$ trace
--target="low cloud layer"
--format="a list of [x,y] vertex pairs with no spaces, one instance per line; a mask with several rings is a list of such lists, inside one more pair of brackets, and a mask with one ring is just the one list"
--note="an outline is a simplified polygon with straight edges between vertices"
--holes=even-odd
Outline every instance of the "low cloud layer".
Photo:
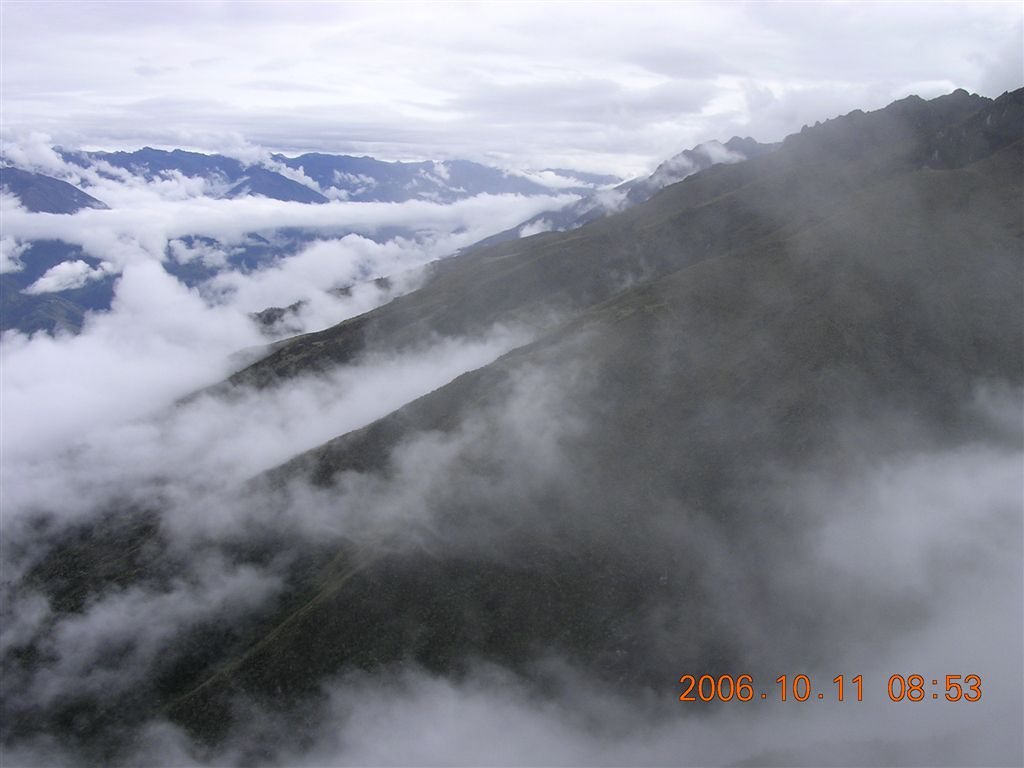
[[395,226],[423,232],[432,257],[437,258],[473,243],[490,234],[512,226],[541,211],[556,208],[576,199],[576,195],[523,197],[514,195],[482,195],[448,205],[419,201],[400,203],[334,203],[314,205],[252,197],[232,200],[218,200],[196,194],[180,196],[161,187],[164,183],[177,184],[173,178],[146,182],[133,177],[127,182],[104,181],[84,188],[107,202],[113,210],[85,210],[73,215],[33,213],[18,208],[5,210],[5,237],[20,242],[42,239],[58,239],[83,247],[88,254],[110,261],[119,267],[143,258],[162,258],[168,241],[188,236],[205,236],[233,244],[249,233],[264,233],[287,228],[313,228],[324,233],[354,233],[371,236]]
[[[253,197],[218,200],[209,180],[168,172],[148,179],[102,162],[85,169],[60,159],[43,134],[4,144],[11,161],[76,185],[106,203],[109,210],[86,209],[72,215],[29,212],[10,196],[3,197],[4,236],[0,248],[0,267],[5,273],[22,270],[22,257],[33,241],[58,240],[79,249],[76,253],[97,260],[93,265],[78,257],[55,265],[23,291],[32,296],[78,288],[100,278],[130,273],[147,264],[164,264],[173,272],[196,270],[214,275],[198,286],[203,299],[211,306],[243,314],[296,305],[278,331],[293,333],[317,330],[367,310],[417,285],[417,268],[517,224],[543,210],[556,209],[577,199],[575,195],[481,195],[449,204],[421,201],[398,203],[354,203],[338,201],[315,205]],[[119,293],[135,296],[133,277]],[[388,286],[372,286],[373,279],[389,277]],[[245,338],[243,347],[257,342]],[[256,258],[256,266],[243,264]],[[254,248],[257,257],[246,256]]]
[[[588,659],[542,652],[523,670],[476,662],[463,674],[443,675],[408,664],[327,678],[315,694],[283,709],[239,698],[236,712],[243,713],[226,737],[211,748],[160,717],[142,722],[121,758],[126,765],[409,765],[1016,765],[1021,755],[1020,718],[1020,501],[1021,457],[1017,436],[955,448],[905,451],[882,462],[861,461],[836,471],[778,478],[776,492],[793,520],[806,528],[807,541],[774,542],[756,554],[776,569],[765,575],[775,600],[821,614],[819,657],[802,659],[785,626],[769,629],[742,608],[757,606],[755,596],[722,591],[718,620],[732,626],[730,637],[751,660],[758,689],[772,692],[770,702],[677,702],[676,694],[613,685],[588,671]],[[518,488],[478,487],[490,498],[529,493],[572,472],[572,455],[564,451],[581,425],[563,399],[565,385],[538,371],[522,376],[496,411],[482,411],[449,436],[421,435],[401,449],[390,481],[352,478],[329,494],[305,496],[288,508],[289,526],[323,516],[315,536],[367,535],[366,524],[391,528],[393,544],[412,543],[432,522],[421,517],[424,499],[459,501],[474,493],[473,485],[498,476],[482,468],[496,455],[516,464]],[[282,587],[283,564],[232,568],[201,547],[183,561],[188,577],[167,584],[116,591],[94,601],[84,614],[60,619],[47,635],[56,659],[20,691],[42,705],[53,696],[124,689],[152,672],[157,654],[217,612],[259,613]],[[984,691],[981,702],[890,702],[886,685],[892,675],[980,675]],[[864,701],[776,701],[774,675],[803,673],[833,698],[832,676],[845,674],[850,700],[853,675],[864,675]],[[82,755],[47,738],[18,742],[6,755],[16,765],[78,765]],[[46,626],[47,609],[20,605],[25,622],[4,629],[8,638]],[[725,532],[704,528],[698,546],[707,552],[728,550]],[[178,529],[194,543],[234,534],[210,524],[197,540],[194,519]],[[111,648],[126,642],[131,650],[115,669],[104,664]],[[223,423],[211,400],[196,413],[204,424]],[[258,441],[242,438],[224,443],[236,457]],[[378,516],[399,512],[405,499],[405,517],[397,528]],[[162,452],[172,466],[188,466],[172,451]],[[343,516],[365,504],[370,516]],[[706,673],[680,665],[672,675]],[[721,575],[745,569],[734,562]],[[1010,403],[997,399],[1001,418]],[[270,406],[264,414],[292,412]]]

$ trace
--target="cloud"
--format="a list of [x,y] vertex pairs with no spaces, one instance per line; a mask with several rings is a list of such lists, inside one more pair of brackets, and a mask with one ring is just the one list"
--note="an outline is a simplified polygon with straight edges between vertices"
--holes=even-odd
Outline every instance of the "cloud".
[[[979,412],[978,431],[958,443],[937,445],[901,424],[901,448],[870,454],[841,441],[799,468],[755,467],[730,495],[730,525],[649,492],[637,477],[614,470],[595,475],[588,447],[605,424],[592,391],[593,363],[577,349],[557,347],[454,415],[446,428],[409,434],[389,450],[385,471],[343,471],[329,488],[311,486],[299,476],[275,491],[243,489],[246,479],[334,436],[360,427],[529,339],[520,331],[496,328],[478,339],[442,339],[399,355],[367,356],[357,365],[226,399],[205,395],[169,410],[162,407],[182,391],[183,370],[207,377],[237,343],[218,312],[147,263],[126,269],[113,314],[93,320],[81,337],[30,344],[18,337],[5,351],[4,486],[8,562],[17,571],[39,560],[32,527],[44,512],[65,526],[87,519],[110,498],[159,504],[168,550],[146,559],[157,573],[98,593],[80,614],[53,615],[30,590],[15,595],[22,619],[4,631],[9,648],[36,636],[50,654],[14,688],[17,706],[40,706],[149,683],[187,638],[228,609],[240,623],[268,615],[303,547],[343,542],[396,562],[422,554],[453,566],[466,561],[484,576],[521,559],[543,575],[552,561],[565,590],[588,582],[575,574],[618,574],[605,590],[565,606],[572,631],[606,630],[594,643],[627,651],[631,663],[565,651],[555,624],[538,633],[520,664],[485,663],[470,657],[462,671],[442,675],[410,663],[323,679],[320,692],[279,707],[239,698],[234,730],[213,746],[201,744],[158,717],[127,720],[126,765],[168,761],[204,765],[271,764],[766,764],[817,765],[835,763],[994,765],[1019,763],[1020,596],[1021,462],[1017,390],[983,387],[966,407]],[[777,674],[807,673],[828,692],[835,674],[865,675],[865,702],[688,705],[675,700],[674,679],[696,669],[692,644],[706,641],[768,688]],[[977,705],[889,703],[884,683],[896,674],[981,674],[986,695]],[[25,764],[77,763],[87,746],[57,729],[64,743],[22,739],[8,752]],[[637,588],[625,641],[587,612],[609,610],[609,596],[630,585]],[[870,418],[848,430],[882,446],[893,425]],[[235,562],[267,535],[282,554],[271,562]],[[560,598],[552,585],[520,597],[543,618],[546,600]],[[48,375],[41,353],[60,344],[60,375]],[[443,586],[426,579],[423,594],[444,606]],[[323,243],[308,258],[325,258],[345,243]],[[84,405],[88,420],[61,405],[100,397]],[[178,389],[152,386],[177,369]],[[476,602],[459,603],[471,626]],[[662,680],[649,681],[647,663],[655,663]],[[18,389],[29,380],[43,392]]]
[[5,235],[23,240],[58,239],[82,247],[89,255],[112,262],[118,268],[143,258],[162,260],[168,241],[192,235],[214,238],[224,243],[237,243],[248,233],[264,233],[287,228],[308,228],[338,235],[353,232],[371,237],[388,228],[400,227],[429,233],[427,249],[433,259],[445,256],[488,235],[514,225],[540,211],[558,208],[577,199],[574,195],[531,196],[507,195],[480,195],[448,205],[423,201],[409,201],[402,203],[357,203],[333,202],[317,206],[252,197],[232,200],[220,200],[202,196],[201,183],[171,175],[148,183],[134,178],[127,182],[104,180],[85,187],[112,208],[104,211],[89,209],[71,215],[39,214],[5,208]]
[[[838,568],[827,581],[790,583],[792,601],[814,595],[808,607],[817,610],[849,589],[866,589],[867,603],[881,609],[889,600],[879,588],[907,590],[928,609],[904,614],[854,613],[830,628],[836,642],[823,648],[823,657],[776,669],[785,674],[805,673],[833,698],[832,676],[845,674],[850,699],[854,674],[862,674],[864,701],[780,702],[711,704],[678,702],[675,694],[662,696],[605,682],[588,670],[586,661],[540,652],[531,664],[515,669],[477,662],[462,674],[442,675],[408,663],[324,680],[321,692],[288,707],[264,707],[239,699],[240,717],[226,738],[214,747],[195,741],[167,721],[151,720],[137,730],[123,764],[242,765],[258,753],[264,763],[286,765],[768,765],[1015,765],[1020,759],[1019,700],[1021,615],[1018,553],[1020,452],[976,446],[950,451],[913,452],[878,465],[865,465],[833,479],[810,473],[795,490],[779,488],[800,504],[790,513],[805,516],[817,541],[829,541],[836,524],[855,536],[810,549],[795,548],[771,561],[785,572],[796,566],[822,573]],[[179,622],[187,604],[186,622],[199,620],[248,573],[231,579],[211,569],[218,592],[197,600],[193,587],[148,596],[134,590],[102,600],[84,616],[69,618],[54,638],[80,636],[84,641],[59,645],[67,656],[48,674],[69,673],[68,685],[125,685],[132,677],[104,678],[112,672],[95,663],[105,640],[125,631],[138,634],[131,659],[151,658],[156,639]],[[985,691],[980,703],[889,703],[885,687],[890,674],[980,674]],[[470,426],[441,453],[420,454],[420,477],[443,489],[462,465],[455,456],[472,442]],[[53,744],[22,742],[7,752],[27,765],[79,761]],[[946,562],[966,529],[969,551],[954,574],[937,569],[938,582],[917,579],[917,564]],[[557,402],[538,407],[529,393],[546,380],[526,377],[510,413],[527,406],[540,416]],[[567,466],[542,453],[536,464],[558,474]],[[409,487],[400,475],[391,492],[407,489],[410,504],[424,488]],[[773,675],[757,677],[758,688],[774,691]],[[974,498],[978,469],[983,473],[985,497]],[[879,571],[873,552],[898,569]],[[908,522],[928,536],[901,535]],[[517,437],[539,447],[529,427]],[[822,497],[836,514],[821,515]],[[749,641],[771,643],[774,638],[752,635]],[[153,627],[136,619],[160,616]],[[733,617],[739,629],[752,615]],[[975,520],[959,519],[966,510],[976,514]],[[45,694],[48,675],[36,683]],[[701,671],[680,667],[672,675]],[[865,518],[843,512],[868,510]],[[723,611],[738,607],[729,599]]]
[[[399,203],[354,203],[339,201],[317,206],[259,198],[215,199],[217,181],[183,176],[180,172],[170,172],[148,179],[101,162],[87,169],[62,161],[49,171],[108,203],[107,216],[39,214],[28,212],[11,199],[3,199],[5,272],[16,268],[25,242],[53,238],[81,247],[85,254],[101,261],[94,269],[81,259],[56,265],[26,291],[35,295],[78,287],[105,275],[115,275],[132,266],[149,262],[197,263],[218,273],[200,287],[205,301],[247,313],[302,303],[288,319],[287,330],[298,332],[321,329],[379,304],[416,285],[416,269],[429,261],[442,258],[544,210],[556,209],[577,199],[574,195],[558,194],[530,197],[515,195],[481,195],[448,205],[423,201]],[[270,240],[261,244],[271,251],[254,270],[239,266],[255,232]],[[392,278],[387,290],[357,284],[386,276]],[[25,156],[47,147],[12,143]],[[271,162],[267,150],[251,147],[266,162]]]
[[553,227],[552,223],[544,217],[534,222],[523,225],[519,230],[519,236],[523,238],[544,232],[551,231]]
[[[247,273],[229,270],[220,273],[203,286],[204,294],[217,303],[227,303],[246,312],[257,312],[269,307],[286,307],[298,302],[306,302],[300,311],[305,317],[302,328],[326,327],[339,313],[339,303],[349,315],[359,314],[383,303],[389,298],[412,289],[418,284],[416,268],[429,259],[429,253],[415,243],[397,238],[382,244],[354,234],[337,239],[315,240],[293,255],[262,269]],[[377,286],[372,281],[384,277],[391,277],[386,287]],[[322,314],[322,319],[314,319],[312,314]],[[347,294],[339,294],[338,289],[344,289]]]
[[[556,209],[577,199],[575,195],[525,197],[516,195],[483,195],[446,205],[431,202],[381,203],[330,203],[316,206],[254,198],[219,200],[166,193],[161,186],[166,183],[178,190],[175,179],[162,179],[153,184],[129,183],[120,195],[107,195],[113,204],[108,216],[36,214],[9,208],[4,209],[5,233],[9,242],[54,238],[79,247],[88,255],[102,260],[102,266],[90,270],[83,261],[56,265],[30,289],[33,294],[75,287],[105,274],[118,274],[142,264],[159,264],[169,258],[181,264],[197,259],[222,271],[200,287],[204,300],[225,309],[247,313],[304,302],[298,313],[291,318],[296,332],[321,329],[371,308],[416,286],[418,267],[451,254],[505,228],[509,228],[543,210]],[[278,242],[281,255],[252,271],[223,267],[251,233],[261,233]],[[307,243],[273,235],[281,229],[300,228],[316,239]],[[385,291],[371,285],[354,288],[347,297],[336,292],[385,276],[393,278]],[[407,237],[395,237],[379,242],[370,238],[393,229],[405,230]],[[213,238],[214,244],[198,240],[183,241],[188,237]]]
[[53,149],[51,137],[45,133],[37,131],[32,131],[14,141],[4,141],[0,146],[4,161],[17,167],[44,173],[60,172],[64,167],[64,162]]
[[0,348],[4,369],[4,432],[11,446],[56,445],[103,422],[140,416],[156,406],[230,373],[229,355],[242,348],[262,343],[255,326],[242,314],[229,309],[208,306],[195,291],[188,290],[165,272],[157,262],[144,261],[126,266],[116,285],[112,312],[90,316],[81,336],[57,339],[40,333],[30,337],[8,332]]
[[[96,317],[79,337],[15,337],[2,348],[5,377],[4,408],[5,440],[10,441],[3,459],[5,473],[13,479],[2,490],[7,520],[45,508],[62,512],[70,520],[93,509],[122,487],[145,496],[154,477],[173,477],[195,509],[199,488],[222,487],[235,494],[239,483],[329,439],[358,428],[445,383],[466,370],[482,365],[529,338],[524,330],[499,327],[479,338],[438,340],[398,356],[371,356],[352,366],[266,390],[240,392],[228,400],[207,395],[167,411],[167,403],[230,373],[231,355],[247,341],[258,343],[253,327],[240,315],[202,304],[197,297],[147,266],[129,270],[119,284],[114,313]],[[218,530],[231,525],[233,513],[223,511],[223,520],[206,522]],[[180,518],[202,529],[206,523],[183,510]],[[157,304],[157,290],[166,291]],[[204,332],[217,326],[218,335]]]
[[25,294],[35,295],[79,288],[91,281],[103,278],[111,272],[113,266],[108,262],[102,262],[98,267],[93,267],[83,260],[62,262],[50,268],[39,279],[23,290]]
[[553,190],[585,187],[592,186],[589,183],[573,177],[567,172],[560,172],[552,170],[509,170],[511,174],[522,177]]
[[4,235],[0,239],[0,273],[4,273],[21,271],[25,266],[20,259],[21,255],[28,249],[29,243],[19,243],[13,238]]
[[[440,338],[400,355],[371,355],[351,366],[260,391],[240,391],[228,398],[207,394],[168,409],[169,401],[226,367],[226,355],[252,332],[236,315],[206,305],[149,263],[129,267],[121,279],[113,312],[93,319],[77,337],[11,337],[3,343],[4,419],[3,485],[5,582],[0,593],[5,616],[0,644],[9,655],[31,643],[42,653],[39,663],[6,667],[5,712],[53,712],[103,697],[122,717],[135,718],[119,708],[124,700],[146,696],[182,663],[193,664],[196,647],[214,649],[228,626],[239,633],[274,607],[297,551],[282,552],[271,561],[240,562],[232,540],[248,549],[268,529],[277,532],[278,541],[335,542],[348,532],[369,535],[373,525],[354,532],[334,503],[305,507],[298,503],[277,509],[244,491],[247,479],[337,435],[356,429],[527,340],[523,331],[498,327],[475,339]],[[53,543],[76,537],[81,525],[103,524],[106,508],[159,508],[157,532],[143,545],[132,581],[108,586],[94,573],[78,575],[91,588],[81,607],[67,613],[36,592],[30,575]],[[30,740],[5,750],[5,761],[17,764],[77,762],[79,758]],[[114,521],[110,536],[131,538],[132,523]]]
[[277,593],[281,587],[280,579],[266,569],[231,566],[208,557],[188,564],[189,574],[177,577],[163,590],[133,587],[91,600],[83,612],[55,618],[41,646],[53,662],[43,666],[30,682],[25,694],[40,706],[46,707],[61,699],[122,694],[131,687],[140,685],[158,662],[165,663],[176,639],[201,622],[230,621],[247,615]]
[[183,265],[197,261],[205,266],[216,268],[226,267],[228,262],[228,251],[223,247],[200,240],[190,242],[180,239],[171,239],[168,243],[168,249],[172,260]]
[[305,174],[302,168],[293,168],[280,161],[268,158],[261,163],[264,167],[313,190],[324,195],[324,191],[316,181]]
[[594,194],[595,201],[606,211],[610,213],[614,213],[620,211],[627,201],[627,194],[623,191],[612,189],[607,190],[601,190]]
[[[276,519],[241,491],[247,479],[337,435],[356,429],[527,340],[523,330],[498,327],[474,339],[437,338],[400,355],[369,355],[353,366],[260,391],[238,391],[230,399],[205,395],[173,407],[174,399],[221,379],[239,365],[237,351],[262,341],[246,314],[246,298],[229,305],[212,304],[168,275],[155,260],[141,260],[125,265],[110,312],[91,316],[78,337],[8,334],[0,348],[0,364],[4,370],[2,483],[4,583],[0,590],[4,619],[0,642],[8,661],[31,643],[46,657],[38,665],[5,667],[4,712],[54,711],[99,697],[119,701],[145,695],[182,660],[193,663],[192,651],[224,637],[224,620],[240,631],[273,607],[292,567],[287,553],[269,562],[240,562],[227,541],[235,539],[239,524],[279,530],[283,540],[337,534],[338,518],[321,508],[304,515],[289,507]],[[36,591],[30,575],[52,545],[104,519],[106,509],[139,503],[139,510],[161,507],[157,535],[144,546],[131,584],[101,586],[80,574],[95,590],[70,614]],[[315,243],[278,267],[274,279],[315,280],[325,260],[343,265],[335,277],[348,279],[364,269],[399,263],[414,247],[353,238]],[[78,762],[45,738],[5,749],[5,763]],[[110,536],[131,538],[132,525],[115,523]],[[233,284],[252,301],[263,286]],[[367,300],[356,287],[348,301],[348,310]],[[48,714],[35,721],[45,731]]]

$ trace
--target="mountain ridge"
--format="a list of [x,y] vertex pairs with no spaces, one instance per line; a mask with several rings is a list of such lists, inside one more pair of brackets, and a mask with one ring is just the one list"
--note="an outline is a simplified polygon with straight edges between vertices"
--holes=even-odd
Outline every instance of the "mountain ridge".
[[[243,161],[229,156],[176,149],[166,150],[145,147],[134,151],[95,152],[59,150],[60,156],[67,162],[82,168],[96,167],[101,174],[112,175],[102,164],[152,180],[169,173],[208,180],[211,194],[230,198],[251,194],[286,201],[323,204],[329,200],[347,200],[355,202],[402,202],[413,199],[452,202],[481,194],[550,194],[554,188],[500,169],[467,160],[427,161],[383,161],[370,157],[313,152],[292,157],[273,152],[261,160]],[[602,178],[579,173],[576,185],[559,185],[559,191],[580,193],[591,189]]]
[[735,136],[723,144],[715,140],[704,142],[681,152],[661,163],[650,175],[625,181],[611,188],[588,195],[579,201],[558,210],[542,212],[511,228],[476,243],[473,248],[491,245],[546,231],[566,231],[578,228],[601,217],[618,212],[644,201],[664,187],[677,182],[718,162],[739,162],[773,151],[779,144],[761,144],[749,137],[743,138]]

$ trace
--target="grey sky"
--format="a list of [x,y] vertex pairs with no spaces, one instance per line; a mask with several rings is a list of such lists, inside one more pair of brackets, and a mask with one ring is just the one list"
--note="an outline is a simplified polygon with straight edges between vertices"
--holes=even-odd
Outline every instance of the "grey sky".
[[699,141],[741,134],[774,141],[808,123],[858,108],[875,108],[912,93],[928,97],[960,87],[992,97],[1022,84],[1022,4],[1008,3],[743,4],[739,3],[441,3],[53,2],[2,0],[2,131],[8,140],[39,131],[66,145],[94,147],[180,146],[238,152],[249,142],[284,151],[364,152],[385,158],[464,157],[517,167],[565,166],[631,175]]

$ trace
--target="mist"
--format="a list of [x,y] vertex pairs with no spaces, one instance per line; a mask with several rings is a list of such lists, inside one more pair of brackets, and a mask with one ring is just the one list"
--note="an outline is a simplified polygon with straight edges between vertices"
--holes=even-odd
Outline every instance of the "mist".
[[[342,433],[373,417],[359,398],[373,397],[382,413],[411,397],[408,389],[390,399],[377,391],[399,364],[415,371],[415,355],[398,361],[369,361],[345,374],[227,404],[205,398],[185,406],[160,428],[124,430],[90,445],[91,472],[108,462],[122,476],[142,477],[159,462],[166,493],[161,529],[180,577],[102,593],[80,614],[54,618],[20,594],[22,622],[4,629],[12,644],[47,625],[53,657],[21,691],[39,708],[59,697],[123,690],[154,674],[157,654],[170,652],[192,628],[232,610],[240,621],[263,615],[288,580],[288,553],[267,562],[231,567],[217,551],[268,529],[287,540],[352,541],[375,558],[418,557],[415,552],[455,552],[475,563],[509,564],[540,540],[557,550],[582,535],[593,558],[629,558],[638,549],[680,571],[701,572],[719,588],[700,621],[730,647],[735,673],[752,673],[759,690],[772,690],[777,674],[812,676],[816,690],[832,690],[831,677],[863,675],[863,701],[680,702],[673,677],[714,671],[666,661],[687,656],[670,627],[693,607],[675,572],[641,566],[660,615],[655,623],[643,618],[642,652],[667,680],[625,685],[553,642],[510,667],[472,658],[452,674],[404,662],[328,678],[286,704],[241,695],[232,707],[247,714],[213,747],[158,717],[136,722],[130,748],[118,752],[121,765],[237,765],[622,765],[1014,765],[1019,759],[1021,588],[1021,434],[1008,420],[1019,392],[980,390],[974,405],[994,427],[993,437],[946,450],[919,444],[874,461],[833,453],[827,471],[777,472],[738,505],[784,507],[788,522],[749,552],[755,562],[774,565],[753,583],[731,540],[737,534],[686,516],[613,542],[615,510],[596,501],[607,488],[581,494],[574,447],[595,435],[578,402],[588,386],[577,368],[528,369],[513,375],[502,397],[470,409],[455,431],[418,434],[396,446],[386,473],[346,473],[328,487],[295,479],[278,492],[248,498],[237,481],[318,441],[295,401],[337,391],[359,421],[340,419],[323,429]],[[978,674],[984,682],[981,702],[889,702],[885,686],[890,675]],[[32,738],[8,749],[6,759],[16,765],[78,765],[83,749]],[[64,463],[44,474],[63,478],[29,495],[64,509],[89,486]],[[511,503],[519,520],[465,519],[452,511],[499,498]],[[498,335],[485,350],[458,345],[458,369],[485,361],[516,342]],[[586,521],[546,513],[530,501],[543,498],[589,511]],[[96,661],[124,642],[133,650],[112,669]],[[694,565],[674,560],[670,551],[684,542]],[[266,415],[258,429],[238,421],[253,410]],[[90,489],[96,501],[111,489],[98,482]],[[444,348],[425,351],[434,364]]]

